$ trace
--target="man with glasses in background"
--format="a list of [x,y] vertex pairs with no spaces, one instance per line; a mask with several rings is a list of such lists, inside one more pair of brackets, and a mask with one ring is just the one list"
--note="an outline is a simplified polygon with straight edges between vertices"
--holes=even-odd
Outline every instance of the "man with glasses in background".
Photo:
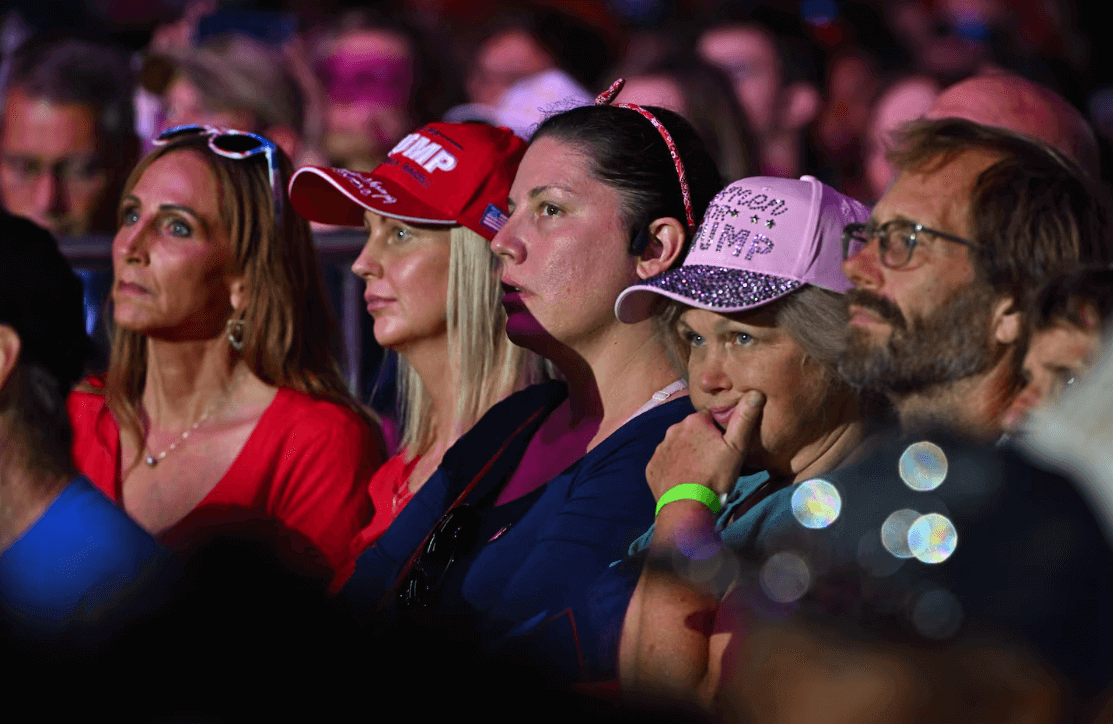
[[856,287],[847,294],[851,315],[847,346],[839,370],[857,388],[885,394],[893,404],[904,432],[926,427],[944,427],[982,439],[992,439],[1001,432],[1001,417],[1021,387],[1020,371],[1028,336],[1025,314],[1042,282],[1082,264],[1110,262],[1109,213],[1103,196],[1074,162],[1049,146],[1011,132],[956,119],[919,122],[904,134],[892,159],[900,175],[874,209],[870,224],[849,226],[844,240],[845,272]]
[[[13,55],[0,111],[0,204],[13,215],[27,218],[59,238],[114,233],[116,226],[116,209],[124,183],[139,156],[140,145],[136,132],[133,100],[134,82],[125,54],[112,48],[76,38],[46,38],[28,40]],[[96,326],[111,277],[101,269],[76,269],[83,282],[86,330],[95,335],[100,347],[108,344]]]
[[0,200],[10,213],[30,219],[58,237],[113,232],[116,226],[115,211],[123,183],[137,159],[140,146],[134,130],[133,83],[125,55],[110,48],[79,39],[30,40],[14,54],[0,118]]

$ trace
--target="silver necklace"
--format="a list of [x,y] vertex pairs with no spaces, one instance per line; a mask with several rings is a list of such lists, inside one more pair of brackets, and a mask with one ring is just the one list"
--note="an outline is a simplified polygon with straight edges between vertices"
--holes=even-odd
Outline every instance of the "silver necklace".
[[199,418],[165,449],[156,455],[152,453],[145,441],[144,447],[146,454],[144,461],[148,467],[153,468],[173,450],[190,437],[192,433],[196,430],[208,419],[227,404],[233,391],[237,388],[243,376],[239,373],[222,395],[212,402]]

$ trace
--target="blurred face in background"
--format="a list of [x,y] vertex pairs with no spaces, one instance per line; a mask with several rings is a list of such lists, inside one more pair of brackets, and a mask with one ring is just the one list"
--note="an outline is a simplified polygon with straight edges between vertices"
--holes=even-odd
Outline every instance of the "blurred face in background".
[[410,107],[414,81],[413,72],[414,58],[409,42],[405,37],[385,29],[369,29],[347,33],[335,41],[320,70],[326,94],[324,149],[331,164],[354,170],[372,171],[384,158],[387,152],[412,126]]
[[1005,430],[1017,430],[1023,425],[1032,410],[1056,399],[1088,371],[1101,348],[1102,340],[1101,327],[1095,311],[1089,310],[1094,323],[1081,327],[1064,320],[1032,334],[1022,368],[1024,386],[1002,419]]
[[650,75],[629,77],[615,102],[622,103],[632,103],[642,105],[650,105],[666,108],[686,117],[688,113],[687,103],[683,90],[673,79],[663,75]]
[[956,80],[978,71],[991,60],[990,42],[991,34],[1009,23],[1009,6],[999,0],[939,0],[933,3],[909,2],[892,3],[888,9],[889,21],[897,36],[911,53],[918,68],[941,80]]
[[162,126],[163,130],[187,124],[207,125],[255,132],[259,131],[257,121],[253,114],[244,110],[219,110],[209,106],[199,89],[186,76],[178,75],[167,87],[164,98],[165,102],[165,116]]
[[770,132],[776,123],[781,83],[781,66],[776,45],[761,29],[745,26],[730,26],[713,29],[699,38],[697,49],[699,55],[707,62],[720,68],[731,77],[739,100],[747,115],[754,133],[759,137]]
[[492,36],[482,44],[467,79],[467,92],[471,102],[492,106],[497,105],[507,90],[519,81],[556,67],[555,61],[532,36],[523,30],[513,29]]
[[869,122],[871,105],[877,90],[876,74],[869,60],[860,55],[849,53],[833,60],[830,68],[827,92],[828,100],[820,116],[817,131],[825,150],[830,153],[838,154],[854,147],[855,142],[865,135]]
[[17,88],[10,91],[4,109],[0,141],[0,193],[4,205],[12,214],[28,218],[57,236],[77,235],[107,229],[96,229],[102,205],[111,180],[98,148],[96,116],[92,108],[78,104],[55,103],[45,99],[29,97]]
[[865,171],[872,198],[877,199],[883,195],[895,177],[895,173],[886,157],[892,145],[892,134],[905,123],[924,117],[939,93],[939,87],[933,80],[925,76],[911,76],[898,82],[882,93],[873,106],[866,140]]

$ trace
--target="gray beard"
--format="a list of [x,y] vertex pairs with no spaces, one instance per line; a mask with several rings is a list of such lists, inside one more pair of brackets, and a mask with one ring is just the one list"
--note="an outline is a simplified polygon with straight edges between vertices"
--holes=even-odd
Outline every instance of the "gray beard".
[[[893,329],[886,344],[879,345],[871,340],[865,330],[849,328],[846,348],[838,362],[839,374],[860,392],[878,392],[893,398],[900,398],[950,384],[984,372],[993,364],[990,323],[994,295],[991,290],[976,284],[962,289],[927,317],[914,319],[909,325],[902,315],[898,325],[892,311],[885,317]],[[862,306],[870,307],[871,294],[852,295]]]

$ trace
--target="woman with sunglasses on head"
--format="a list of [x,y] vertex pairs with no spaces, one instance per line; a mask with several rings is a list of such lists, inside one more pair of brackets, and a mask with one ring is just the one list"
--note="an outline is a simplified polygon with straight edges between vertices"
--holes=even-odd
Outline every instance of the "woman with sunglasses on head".
[[[681,698],[711,707],[730,630],[726,617],[715,618],[723,591],[714,588],[732,583],[720,546],[748,562],[764,563],[760,550],[767,537],[796,525],[794,492],[812,493],[808,481],[847,464],[861,452],[868,431],[860,397],[836,372],[848,324],[843,294],[853,286],[842,271],[844,230],[868,219],[870,210],[809,176],[796,180],[767,177],[746,178],[729,185],[712,202],[683,265],[624,291],[615,308],[620,320],[635,323],[645,319],[648,300],[667,300],[655,313],[672,330],[687,367],[695,413],[668,431],[645,471],[658,508],[654,528],[631,547],[636,554],[612,575],[641,574],[621,634],[621,678],[624,690]],[[712,561],[718,561],[727,580],[694,574],[700,567],[713,572]],[[690,572],[676,562],[690,561]]]
[[467,656],[476,650],[509,656],[568,680],[582,679],[581,650],[600,643],[567,615],[589,586],[653,518],[653,501],[644,478],[645,465],[668,427],[691,412],[685,388],[667,354],[665,340],[652,320],[628,326],[615,320],[613,306],[622,289],[678,264],[689,235],[721,183],[718,171],[690,124],[666,109],[611,105],[618,83],[594,105],[562,112],[539,125],[509,192],[510,215],[491,244],[500,259],[509,339],[551,360],[565,380],[527,388],[496,405],[446,453],[438,470],[376,544],[363,554],[344,593],[370,609],[383,600],[382,624],[401,639],[400,651],[428,651],[415,641],[438,649],[441,666],[459,661],[443,651],[451,644]]
[[112,344],[108,370],[103,379],[91,379],[70,398],[76,466],[144,528],[171,548],[190,549],[224,531],[265,541],[299,568],[326,578],[342,562],[351,537],[367,522],[369,506],[364,487],[381,460],[378,424],[348,393],[329,347],[334,326],[322,285],[308,223],[290,210],[283,183],[292,170],[285,154],[264,137],[191,125],[165,131],[129,177],[120,205],[119,229],[113,241]]
[[[353,540],[351,561],[379,537],[440,464],[443,453],[497,401],[543,377],[540,358],[511,343],[506,336],[497,261],[488,244],[506,218],[505,205],[510,186],[527,144],[508,130],[481,124],[433,123],[406,136],[390,153],[387,161],[370,172],[313,167],[299,168],[290,182],[290,199],[297,212],[311,221],[335,225],[364,226],[369,238],[351,270],[366,281],[367,311],[375,320],[374,333],[379,345],[397,352],[403,427],[401,451],[381,467],[367,487],[375,510],[370,524]],[[352,570],[348,565],[336,576],[335,587],[340,587]]]

